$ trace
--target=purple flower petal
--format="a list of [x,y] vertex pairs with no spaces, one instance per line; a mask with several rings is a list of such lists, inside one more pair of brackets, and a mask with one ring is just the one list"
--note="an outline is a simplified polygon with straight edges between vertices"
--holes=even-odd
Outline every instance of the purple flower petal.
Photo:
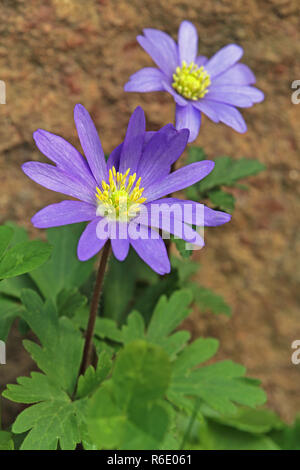
[[231,215],[221,211],[217,211],[197,202],[188,200],[183,200],[175,198],[162,198],[164,199],[159,199],[146,205],[149,211],[154,206],[163,204],[167,204],[171,210],[173,205],[173,212],[176,219],[180,220],[186,224],[194,225],[199,226],[217,226],[225,224],[231,220]]
[[214,108],[214,101],[206,101],[202,99],[201,100],[193,102],[193,106],[201,112],[202,112],[210,118],[213,122],[217,123],[219,122],[219,118],[217,113],[215,109]]
[[178,41],[179,55],[180,65],[184,60],[188,64],[195,61],[197,55],[198,45],[198,35],[197,31],[195,27],[191,22],[187,21],[183,21],[179,27],[178,36]]
[[206,56],[205,56],[200,55],[196,58],[195,63],[198,67],[204,66],[207,63],[208,59]]
[[240,60],[243,54],[243,50],[239,45],[231,44],[226,46],[221,49],[211,58],[208,61],[205,65],[205,68],[211,77],[215,77],[224,72],[233,65]]
[[163,86],[165,91],[172,95],[175,101],[178,105],[183,106],[183,107],[188,105],[188,101],[182,96],[177,93],[174,88],[165,81],[163,81]]
[[82,148],[87,159],[91,170],[97,183],[100,184],[102,180],[106,180],[107,176],[106,161],[100,140],[95,126],[88,112],[81,104],[77,104],[74,109],[74,117],[75,123]]
[[131,76],[128,82],[125,84],[124,89],[125,92],[142,92],[163,91],[164,89],[163,84],[162,86],[162,81],[166,79],[165,75],[159,70],[151,67],[147,67],[140,70]]
[[167,54],[168,60],[169,65],[170,63],[170,67],[174,71],[177,66],[179,62],[178,55],[178,48],[176,43],[173,38],[166,33],[162,31],[150,28],[147,28],[142,30],[147,39],[151,41],[153,45],[154,44],[159,44],[160,49],[164,55],[164,58]]
[[237,109],[232,106],[222,103],[215,102],[213,101],[209,101],[204,98],[203,101],[212,108],[217,115],[220,121],[227,125],[231,127],[239,133],[243,133],[247,131],[247,127],[245,122],[241,114]]
[[144,191],[143,196],[147,198],[147,202],[153,201],[169,194],[183,189],[201,180],[209,174],[213,170],[215,163],[212,161],[204,160],[199,162],[193,163],[177,170],[166,177],[162,179],[155,182]]
[[136,171],[141,154],[144,141],[145,133],[145,117],[143,109],[141,107],[137,107],[130,118],[125,138],[123,143],[123,147],[121,151],[120,164],[119,168],[120,172],[124,173],[130,168],[132,174]]
[[150,185],[156,180],[168,175],[171,169],[171,165],[177,160],[184,150],[188,142],[189,132],[187,129],[182,129],[181,131],[177,131],[172,124],[169,124],[156,133],[148,143],[143,152],[138,168],[138,177],[141,176],[142,180],[142,186],[145,188]]
[[165,245],[161,237],[155,239],[153,234],[154,232],[151,228],[142,226],[138,227],[142,238],[134,239],[130,238],[130,242],[134,249],[144,262],[150,266],[154,271],[161,275],[169,273],[171,269],[170,263]]
[[[161,211],[152,211],[152,204],[150,203],[147,208],[150,209],[138,217],[139,223],[146,226],[147,225],[153,228],[157,228],[162,230],[167,233],[172,234],[181,239],[198,246],[203,247],[204,245],[204,241],[202,237],[194,230],[190,226],[185,224],[180,218],[176,218],[176,214],[168,211],[164,212],[164,200],[162,199],[160,204],[162,204]],[[181,206],[178,208],[181,209]]]
[[94,205],[83,202],[75,201],[63,201],[59,203],[50,205],[44,208],[34,215],[31,221],[36,228],[45,228],[61,226],[81,222],[89,221],[95,218],[96,214],[96,208]]
[[255,76],[251,70],[246,64],[238,63],[231,67],[223,73],[221,73],[218,77],[214,78],[213,83],[215,85],[223,85],[227,84],[232,85],[248,85],[255,84],[256,80]]
[[87,182],[60,169],[54,166],[48,164],[37,162],[27,162],[22,165],[23,172],[30,178],[37,183],[49,189],[93,204],[95,200],[95,190],[88,186]]
[[[143,49],[151,56],[153,60],[160,69],[166,74],[170,80],[178,62],[174,63],[174,53],[170,49],[170,41],[161,38],[161,40],[154,42],[149,39],[149,33],[147,37],[141,36],[137,36],[137,40]],[[159,33],[166,34],[159,31]]]
[[251,107],[253,103],[251,99],[246,95],[233,92],[228,92],[228,93],[211,89],[210,89],[208,94],[202,99],[206,101],[211,101],[228,104],[233,106],[244,107]]
[[209,92],[205,98],[209,99],[213,99],[215,95],[221,96],[221,94],[224,99],[224,95],[229,97],[230,103],[222,99],[216,101],[224,102],[228,104],[232,104],[237,106],[241,106],[232,102],[234,101],[238,101],[240,100],[235,98],[237,95],[245,97],[251,104],[260,102],[264,100],[264,95],[261,91],[254,87],[250,86],[228,85],[230,84],[221,85],[217,85],[213,84],[210,88]]
[[194,108],[192,104],[190,103],[184,107],[176,105],[176,128],[179,130],[185,128],[189,129],[190,133],[189,138],[189,142],[193,142],[198,136],[201,123],[201,114],[199,110]]
[[48,158],[58,165],[56,166],[61,169],[81,177],[88,181],[90,186],[95,186],[96,183],[86,161],[80,153],[68,142],[61,137],[41,129],[38,129],[33,135],[36,144],[40,151]]
[[77,250],[77,254],[80,261],[85,261],[91,258],[97,254],[102,248],[106,242],[108,237],[107,238],[99,239],[96,234],[97,224],[102,220],[99,216],[87,225],[87,226],[83,232],[79,240]]
[[117,171],[118,171],[119,168],[120,158],[123,146],[123,143],[122,143],[116,147],[111,153],[107,161],[107,168],[108,170],[112,168],[114,166]]
[[128,254],[130,244],[128,239],[115,239],[111,238],[112,250],[115,257],[120,261],[124,261]]

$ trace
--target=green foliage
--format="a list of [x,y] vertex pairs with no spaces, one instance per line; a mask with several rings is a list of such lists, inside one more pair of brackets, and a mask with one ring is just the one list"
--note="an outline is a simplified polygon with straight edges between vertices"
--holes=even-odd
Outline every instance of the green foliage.
[[229,305],[224,301],[223,297],[217,294],[209,288],[206,288],[195,283],[190,283],[190,287],[194,295],[194,298],[197,305],[202,312],[209,311],[215,314],[224,314],[228,316],[232,315],[231,314],[231,309]]
[[17,276],[30,271],[45,263],[49,257],[52,249],[50,245],[40,241],[24,241],[11,245],[13,237],[13,229],[8,226],[0,226],[0,280]]
[[5,450],[14,450],[14,443],[12,438],[12,434],[10,432],[2,431],[0,429],[0,451]]
[[84,262],[80,262],[77,257],[77,248],[78,240],[84,228],[84,224],[73,224],[75,225],[48,229],[47,234],[48,241],[54,246],[51,258],[47,263],[30,274],[38,288],[45,298],[50,298],[54,300],[59,293],[64,289],[73,289],[82,285],[90,276],[93,269],[94,259]]
[[[41,242],[29,242],[26,230],[9,223],[9,226],[0,227],[0,236],[3,248],[8,236],[10,249],[5,252],[4,261],[12,250],[13,255],[8,258],[10,263],[17,252],[24,250],[27,259],[25,273],[31,266],[33,270],[27,274],[19,275],[21,264],[17,266],[18,271],[10,270],[7,274],[15,276],[0,282],[0,339],[5,340],[15,318],[22,316],[23,307],[21,303],[20,294],[22,289],[32,289],[43,295],[44,298],[49,299],[56,303],[59,315],[71,317],[80,309],[84,308],[87,303],[86,297],[78,290],[92,274],[94,260],[80,262],[77,258],[76,252],[79,235],[83,229],[83,224],[77,224],[70,227],[60,227],[47,230],[48,240],[52,246]],[[38,254],[29,260],[30,255],[37,246],[40,255],[45,248],[49,255],[43,255],[38,262]],[[51,250],[52,256],[47,262]],[[2,264],[0,256],[0,271]],[[26,330],[24,322],[22,326]],[[44,260],[44,265],[41,265]]]
[[[207,197],[211,202],[215,208],[229,212],[234,211],[235,200],[234,196],[222,189],[223,186],[232,187],[237,185],[239,180],[255,175],[265,169],[265,166],[257,160],[243,158],[236,160],[227,156],[220,156],[215,159],[215,166],[213,170],[207,177],[196,184],[188,188],[186,192],[188,198],[196,201],[200,201]],[[188,162],[191,163],[198,161],[203,160],[208,158],[203,149],[198,147],[190,147],[188,151]]]
[[111,379],[104,384],[95,394],[90,401],[88,407],[88,428],[90,436],[99,449],[153,449],[160,448],[169,426],[169,416],[163,399],[169,384],[171,372],[171,366],[167,355],[160,347],[138,340],[127,345],[118,355]]
[[75,389],[83,348],[83,340],[79,331],[75,329],[70,320],[64,317],[59,318],[54,304],[50,301],[43,302],[36,292],[27,289],[22,291],[21,296],[25,309],[22,315],[41,342],[41,346],[31,341],[24,341],[24,346],[36,362],[39,368],[44,374],[32,372],[31,377],[19,377],[17,385],[8,385],[3,394],[6,398],[23,403],[36,403],[20,413],[12,428],[14,433],[22,433],[29,431],[21,445],[21,449],[56,449],[58,440],[62,449],[73,449],[80,440],[79,425],[80,420],[76,413],[77,409],[71,398]]

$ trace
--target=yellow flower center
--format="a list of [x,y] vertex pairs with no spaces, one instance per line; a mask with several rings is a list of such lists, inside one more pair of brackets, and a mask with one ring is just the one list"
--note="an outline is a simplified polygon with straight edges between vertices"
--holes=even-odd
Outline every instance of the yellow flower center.
[[116,171],[115,167],[109,170],[109,184],[102,180],[102,191],[97,186],[96,190],[97,204],[98,202],[97,214],[112,220],[128,221],[139,214],[139,206],[146,201],[146,198],[141,197],[144,190],[144,188],[140,188],[141,178],[136,181],[136,173],[129,176],[130,169],[127,170],[125,174]]
[[178,66],[176,69],[176,73],[173,74],[173,81],[172,85],[175,90],[181,95],[186,98],[192,100],[197,100],[204,97],[207,94],[209,85],[211,84],[210,76],[203,66],[199,67],[193,62],[188,65],[184,60],[181,67]]

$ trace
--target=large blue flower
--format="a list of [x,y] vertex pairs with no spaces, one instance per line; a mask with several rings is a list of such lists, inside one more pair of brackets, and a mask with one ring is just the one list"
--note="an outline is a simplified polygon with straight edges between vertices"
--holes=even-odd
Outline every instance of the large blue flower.
[[124,89],[129,92],[167,91],[172,95],[176,103],[176,129],[188,128],[190,132],[189,142],[194,141],[198,135],[201,123],[201,113],[206,114],[214,123],[222,122],[241,133],[247,130],[246,124],[241,114],[236,108],[251,107],[254,103],[261,102],[264,98],[263,92],[252,86],[255,82],[255,77],[249,67],[239,62],[243,54],[243,50],[240,46],[233,44],[228,45],[219,50],[212,58],[208,59],[204,56],[197,56],[198,44],[198,38],[197,31],[193,24],[184,20],[179,27],[178,38],[178,46],[168,34],[154,29],[143,29],[144,36],[137,36],[138,42],[151,57],[159,68],[146,67],[131,76]]
[[203,246],[203,239],[190,225],[218,226],[229,221],[230,215],[209,208],[195,202],[164,197],[169,194],[182,189],[202,179],[213,170],[214,162],[208,161],[197,162],[170,173],[172,164],[178,159],[187,144],[189,133],[187,129],[177,131],[170,123],[157,132],[145,132],[145,117],[142,108],[137,107],[130,119],[124,142],[114,149],[106,162],[99,137],[90,115],[84,107],[79,104],[75,106],[74,117],[79,137],[86,159],[70,144],[62,138],[43,130],[37,130],[33,136],[38,147],[56,166],[38,162],[27,162],[22,167],[24,173],[37,183],[51,190],[79,199],[79,201],[68,200],[45,207],[33,217],[32,222],[35,227],[44,228],[89,221],[78,243],[78,258],[83,261],[93,257],[110,238],[115,257],[121,261],[126,259],[130,244],[142,259],[154,270],[160,274],[164,274],[170,271],[170,263],[165,245],[158,231],[160,229],[180,237],[199,246]]

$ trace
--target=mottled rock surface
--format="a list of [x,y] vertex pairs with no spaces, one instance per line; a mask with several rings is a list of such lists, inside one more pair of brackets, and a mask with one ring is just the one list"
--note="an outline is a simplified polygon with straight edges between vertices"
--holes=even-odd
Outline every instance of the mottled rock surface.
[[[248,125],[248,133],[242,136],[222,125],[216,125],[205,119],[197,143],[205,147],[210,158],[224,153],[235,157],[256,157],[267,165],[267,171],[251,179],[248,191],[234,190],[238,200],[232,223],[206,232],[206,248],[194,256],[203,265],[198,277],[202,284],[216,289],[233,306],[233,316],[229,318],[194,313],[188,324],[195,335],[211,335],[221,339],[220,357],[228,357],[245,364],[249,374],[260,378],[269,395],[269,405],[290,421],[300,409],[300,367],[291,363],[291,342],[300,338],[299,305],[299,256],[300,252],[299,227],[300,134],[298,130],[300,106],[291,104],[291,82],[300,78],[299,2],[295,0],[204,1],[194,0],[2,0],[0,7],[0,79],[7,83],[7,105],[0,105],[0,223],[9,218],[30,228],[30,217],[45,204],[61,200],[59,196],[29,181],[21,172],[20,165],[27,160],[45,160],[33,145],[32,132],[39,127],[64,136],[79,148],[72,116],[74,104],[80,102],[88,108],[96,122],[106,154],[122,140],[130,113],[139,103],[145,109],[149,129],[156,129],[173,119],[174,105],[168,94],[156,93],[142,95],[123,93],[123,86],[131,73],[153,63],[134,40],[144,27],[160,28],[176,37],[178,25],[185,18],[197,24],[202,54],[211,55],[222,46],[232,42],[239,43],[245,50],[244,60],[256,73],[258,86],[267,94],[265,102],[243,112]],[[8,347],[12,352],[8,365],[1,369],[1,384],[27,371],[27,357],[19,349],[20,338],[12,335]]]

